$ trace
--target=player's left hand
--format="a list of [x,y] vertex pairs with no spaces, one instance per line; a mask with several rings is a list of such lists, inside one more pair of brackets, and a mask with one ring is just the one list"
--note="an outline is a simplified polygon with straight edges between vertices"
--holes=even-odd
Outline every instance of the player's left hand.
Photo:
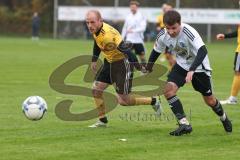
[[186,78],[185,79],[186,83],[188,83],[192,81],[192,76],[193,78],[194,71],[189,71],[187,74]]
[[147,68],[143,65],[142,66],[141,72],[144,74],[147,74],[149,72],[145,69]]
[[134,63],[133,64],[136,69],[136,70],[141,71],[142,69],[141,63],[140,65],[138,62],[136,62]]
[[92,62],[91,64],[91,68],[94,73],[96,74],[97,72],[97,62]]

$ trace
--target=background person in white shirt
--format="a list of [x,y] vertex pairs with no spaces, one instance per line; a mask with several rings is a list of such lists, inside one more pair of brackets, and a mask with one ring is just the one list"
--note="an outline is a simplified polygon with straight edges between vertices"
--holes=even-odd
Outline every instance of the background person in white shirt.
[[219,117],[221,121],[226,132],[232,132],[232,126],[231,122],[228,118],[221,105],[214,95],[212,90],[211,75],[211,69],[208,56],[206,47],[201,37],[198,33],[194,28],[187,24],[181,23],[181,15],[176,11],[172,10],[165,13],[163,19],[164,23],[166,27],[160,31],[157,37],[154,47],[150,56],[146,69],[151,72],[154,62],[156,61],[160,54],[165,52],[166,47],[168,47],[170,51],[176,55],[176,63],[173,67],[168,76],[167,82],[164,91],[164,95],[168,102],[172,111],[175,115],[178,120],[179,124],[179,128],[171,132],[170,131],[170,135],[176,136],[180,136],[192,132],[192,128],[187,119],[183,109],[183,105],[177,95],[177,91],[187,83],[191,82],[194,89],[200,93],[204,101]]
[[126,41],[128,41],[132,43],[132,49],[136,50],[135,51],[135,54],[138,55],[141,61],[141,63],[145,63],[146,62],[145,57],[144,38],[144,33],[146,29],[147,24],[147,20],[146,19],[138,10],[139,6],[139,2],[137,1],[130,1],[130,8],[131,12],[127,17],[125,20],[125,22],[122,31],[122,38]]

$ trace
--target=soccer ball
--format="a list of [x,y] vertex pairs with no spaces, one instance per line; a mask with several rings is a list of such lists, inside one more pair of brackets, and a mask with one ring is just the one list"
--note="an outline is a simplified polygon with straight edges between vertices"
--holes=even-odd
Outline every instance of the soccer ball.
[[47,104],[46,102],[42,97],[38,96],[31,96],[29,97],[25,100],[24,101],[22,105],[22,110],[25,116],[30,120],[40,120],[43,116],[44,114],[47,110]]

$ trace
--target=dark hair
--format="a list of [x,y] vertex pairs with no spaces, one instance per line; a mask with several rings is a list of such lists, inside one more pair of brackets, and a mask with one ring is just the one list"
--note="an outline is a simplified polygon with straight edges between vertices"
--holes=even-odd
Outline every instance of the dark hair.
[[177,23],[181,24],[181,18],[180,14],[176,11],[175,10],[171,10],[169,11],[164,14],[163,21],[165,25],[167,25],[171,26]]

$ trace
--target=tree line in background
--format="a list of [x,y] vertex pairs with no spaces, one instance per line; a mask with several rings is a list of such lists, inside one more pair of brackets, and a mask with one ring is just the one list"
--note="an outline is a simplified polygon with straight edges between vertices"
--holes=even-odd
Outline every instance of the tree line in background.
[[31,31],[32,17],[34,12],[38,12],[40,16],[41,20],[41,31],[44,33],[48,33],[52,32],[53,16],[53,1],[51,0],[1,0],[0,3],[0,33],[9,34],[16,33],[28,35],[31,35]]
[[[34,12],[38,12],[41,20],[41,33],[52,33],[53,23],[53,10],[54,0],[0,0],[0,33],[20,33],[28,35],[32,34],[31,33],[31,27],[32,17]],[[210,0],[212,1],[206,0],[180,0],[181,4],[180,7],[183,8],[239,8],[238,4],[239,0]],[[114,6],[114,0],[58,0],[59,5],[79,5],[108,6]],[[143,7],[158,7],[160,8],[163,3],[167,3],[175,5],[176,0],[139,0],[139,1]],[[119,6],[128,6],[129,0],[119,0]]]
[[[180,7],[187,8],[238,8],[238,4],[239,0],[180,0]],[[59,4],[64,5],[84,5],[103,6],[114,6],[114,0],[59,0]],[[140,2],[141,6],[147,7],[162,7],[160,6],[164,3],[168,3],[174,6],[175,6],[176,0],[137,0]],[[130,0],[118,0],[120,6],[126,6],[128,5]]]

